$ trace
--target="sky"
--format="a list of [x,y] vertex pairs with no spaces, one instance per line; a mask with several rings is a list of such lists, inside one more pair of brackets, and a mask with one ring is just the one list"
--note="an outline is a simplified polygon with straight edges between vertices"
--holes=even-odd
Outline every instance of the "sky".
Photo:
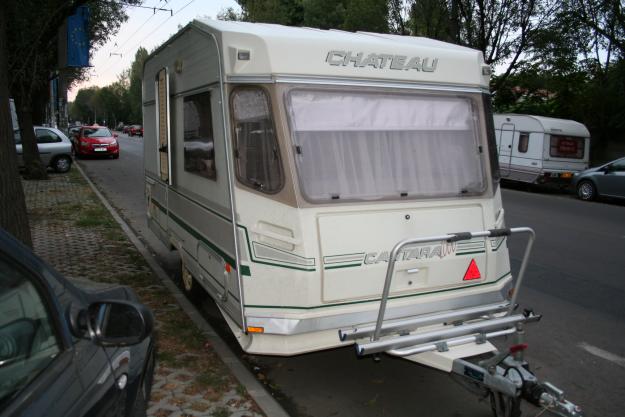
[[[142,5],[148,7],[158,7],[169,10],[154,13],[152,9],[132,7],[127,8],[128,19],[121,27],[116,36],[110,38],[107,44],[100,47],[93,55],[90,62],[92,66],[89,70],[89,80],[75,86],[72,90],[68,91],[68,100],[73,101],[79,89],[94,86],[103,87],[116,81],[119,74],[124,70],[129,68],[139,47],[144,47],[149,52],[178,31],[179,25],[184,26],[192,20],[198,17],[209,17],[214,19],[221,10],[230,7],[239,8],[234,0],[145,0]],[[172,17],[169,9],[173,10],[174,15]]]

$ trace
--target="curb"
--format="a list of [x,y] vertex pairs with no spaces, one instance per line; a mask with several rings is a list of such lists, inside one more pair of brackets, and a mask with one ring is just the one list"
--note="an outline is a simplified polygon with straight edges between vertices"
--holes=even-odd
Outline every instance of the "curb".
[[289,417],[289,415],[282,407],[265,389],[219,336],[193,305],[188,301],[186,297],[178,288],[163,269],[154,259],[147,247],[141,241],[130,227],[117,212],[86,174],[77,162],[74,165],[106,208],[146,261],[151,269],[171,293],[185,313],[189,316],[195,325],[201,330],[213,347],[215,351],[236,378],[246,389],[248,393],[264,413],[269,417]]

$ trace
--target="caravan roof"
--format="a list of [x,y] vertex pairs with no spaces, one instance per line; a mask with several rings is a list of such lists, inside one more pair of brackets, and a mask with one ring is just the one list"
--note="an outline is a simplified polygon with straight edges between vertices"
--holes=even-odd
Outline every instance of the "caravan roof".
[[503,123],[515,123],[515,130],[522,130],[536,132],[554,133],[582,137],[591,137],[587,127],[581,123],[571,120],[554,118],[539,116],[509,113],[511,114],[495,114],[494,119],[495,127],[500,130]]
[[215,36],[220,47],[225,77],[248,76],[270,76],[350,78],[394,80],[404,82],[462,85],[487,89],[489,80],[488,66],[484,64],[482,53],[476,50],[425,38],[361,32],[354,33],[345,31],[290,27],[278,25],[201,19],[192,21],[187,28],[191,27]]

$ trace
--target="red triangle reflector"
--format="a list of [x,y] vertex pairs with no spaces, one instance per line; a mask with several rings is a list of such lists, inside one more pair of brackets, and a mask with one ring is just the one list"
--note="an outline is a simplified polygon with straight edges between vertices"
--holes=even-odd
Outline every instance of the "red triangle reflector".
[[481,274],[477,265],[474,259],[472,259],[466,272],[464,276],[463,280],[470,280],[479,279],[481,278]]

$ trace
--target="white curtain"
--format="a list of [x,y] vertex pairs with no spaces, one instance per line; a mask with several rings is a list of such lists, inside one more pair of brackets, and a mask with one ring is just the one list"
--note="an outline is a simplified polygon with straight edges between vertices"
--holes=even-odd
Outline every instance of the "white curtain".
[[465,97],[437,96],[420,94],[364,93],[328,91],[294,90],[288,96],[290,120],[296,143],[299,147],[297,159],[301,185],[306,196],[311,200],[322,201],[333,199],[344,200],[364,200],[424,196],[447,196],[481,192],[484,188],[484,178],[475,127],[475,117],[470,99]]

